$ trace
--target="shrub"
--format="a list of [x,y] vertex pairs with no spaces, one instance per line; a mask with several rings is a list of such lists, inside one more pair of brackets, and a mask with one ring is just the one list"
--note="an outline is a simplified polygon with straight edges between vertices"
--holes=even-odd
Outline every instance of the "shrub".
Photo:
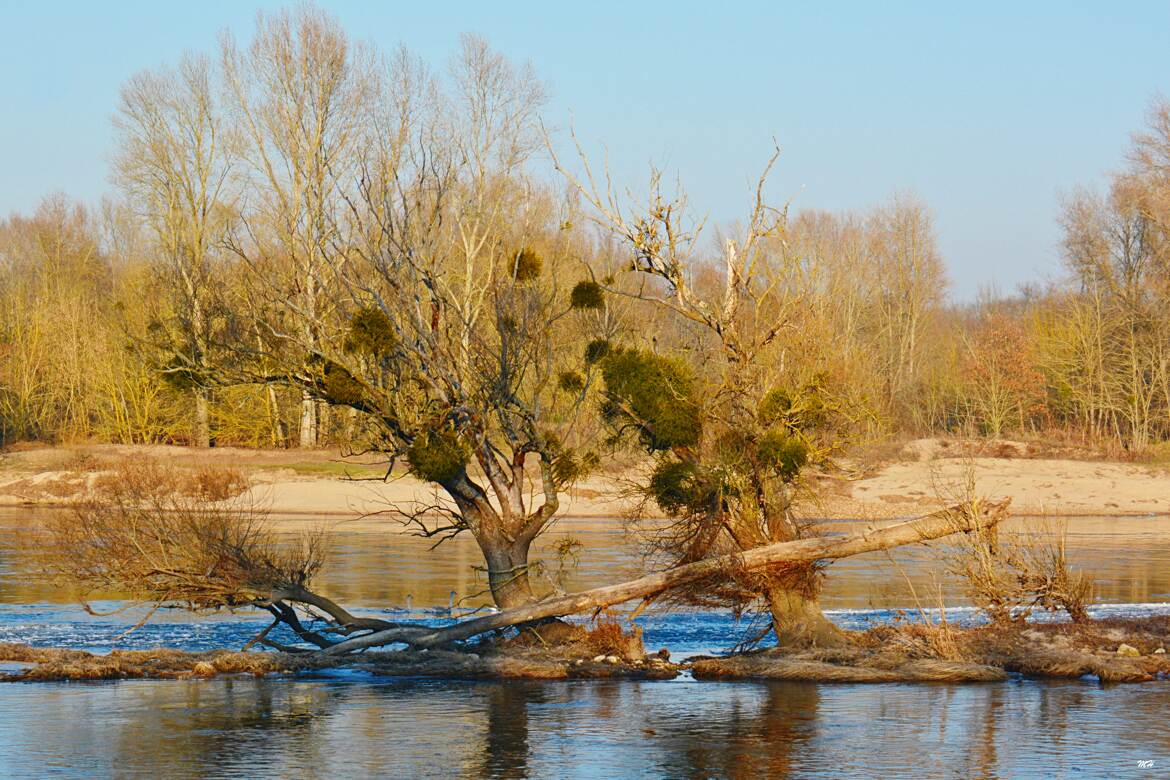
[[159,367],[163,381],[175,390],[188,391],[203,386],[205,379],[191,364],[189,360],[180,355],[176,354]]
[[250,478],[242,471],[234,468],[206,466],[200,469],[191,476],[186,487],[187,494],[199,499],[214,502],[223,502],[241,495],[251,486]]
[[809,386],[800,391],[794,391],[781,387],[770,390],[760,402],[758,413],[760,421],[765,426],[782,425],[794,430],[808,431],[823,427],[829,420],[829,407],[825,400],[822,392],[815,386]]
[[543,269],[543,259],[531,248],[525,247],[514,256],[512,267],[508,269],[517,283],[524,283],[532,281],[539,277]]
[[623,628],[622,623],[612,617],[600,616],[584,638],[584,643],[591,652],[601,655],[615,655],[627,660],[635,660],[643,658],[645,654],[641,627],[635,624],[630,624],[628,634]]
[[1092,591],[1092,582],[1087,576],[1070,568],[1067,561],[1064,531],[1042,525],[1017,538],[1003,538],[997,529],[986,529],[973,533],[956,535],[956,550],[948,557],[947,568],[963,582],[967,597],[986,614],[993,624],[1002,625],[1025,621],[1035,609],[1066,612],[1075,623],[1088,620],[1087,603]]
[[322,388],[325,399],[330,403],[337,405],[360,406],[365,400],[365,388],[357,378],[343,366],[333,361],[326,361],[324,366]]
[[558,385],[561,390],[570,393],[578,393],[584,388],[585,384],[584,378],[579,372],[573,371],[565,371],[560,374],[558,381]]
[[785,481],[792,481],[807,462],[809,453],[808,448],[802,441],[779,430],[771,430],[762,436],[756,446],[756,454],[761,465],[776,472]]
[[271,530],[266,515],[244,496],[224,506],[224,496],[241,488],[239,473],[204,471],[192,478],[152,461],[124,461],[93,485],[91,492],[68,511],[52,515],[31,547],[45,574],[89,592],[118,592],[134,600],[164,604],[180,604],[197,611],[249,605],[283,589],[305,586],[323,564],[325,549],[322,534],[307,535],[296,544],[280,538]]
[[596,364],[611,354],[612,350],[610,342],[606,339],[600,339],[591,340],[586,347],[584,357],[586,364],[591,365]]
[[659,463],[652,474],[649,483],[649,493],[664,512],[674,515],[692,509],[703,500],[706,491],[699,477],[698,471],[694,465],[682,461],[667,460]]

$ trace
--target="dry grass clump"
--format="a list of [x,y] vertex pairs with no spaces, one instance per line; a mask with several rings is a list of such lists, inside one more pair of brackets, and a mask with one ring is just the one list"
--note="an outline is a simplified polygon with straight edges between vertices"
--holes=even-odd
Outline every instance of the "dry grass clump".
[[931,659],[953,661],[961,661],[968,660],[963,647],[962,632],[949,624],[944,617],[938,623],[927,620],[919,622],[900,622],[891,626],[877,628],[863,635],[858,641],[864,644],[871,644],[878,640],[882,646],[894,649],[912,659]]
[[600,616],[582,640],[582,644],[590,651],[597,655],[615,656],[629,660],[641,659],[646,655],[643,641],[643,633],[641,627],[631,623],[627,632],[620,620],[607,616]]
[[192,479],[178,470],[145,460],[124,462],[98,480],[84,499],[75,503],[69,511],[52,515],[29,541],[29,550],[45,573],[68,584],[89,590],[124,593],[141,602],[179,604],[194,610],[227,608],[268,601],[283,589],[303,588],[324,563],[324,538],[320,533],[304,536],[297,545],[280,542],[268,527],[266,513],[243,498],[225,502],[222,497],[240,488],[240,473],[205,470]]
[[1037,609],[1066,612],[1075,623],[1088,621],[1087,603],[1092,589],[1091,579],[1069,568],[1063,529],[1039,527],[1022,536],[1003,538],[995,527],[957,536],[957,550],[947,559],[947,569],[963,581],[967,597],[985,613],[993,624],[1022,623]]
[[538,652],[549,658],[573,660],[584,657],[592,658],[599,655],[614,656],[627,661],[635,661],[645,657],[641,626],[629,625],[628,630],[618,618],[602,614],[589,629],[582,625],[556,620],[525,628],[514,637],[503,641],[484,644],[493,648],[493,652]]
[[144,678],[183,679],[194,677],[210,677],[222,674],[244,674],[263,675],[272,673],[291,672],[336,663],[330,659],[280,653],[247,653],[220,651],[197,653],[165,649],[124,651],[116,650],[106,655],[97,655],[81,651],[39,648],[13,644],[0,644],[0,661],[19,661],[35,665],[0,678],[7,681],[84,680]]

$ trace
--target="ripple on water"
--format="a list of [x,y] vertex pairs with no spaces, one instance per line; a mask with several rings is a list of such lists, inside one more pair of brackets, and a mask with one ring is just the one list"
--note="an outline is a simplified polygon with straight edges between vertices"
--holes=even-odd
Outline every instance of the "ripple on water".
[[[822,685],[802,683],[751,683],[559,681],[460,682],[377,678],[348,669],[287,678],[0,685],[0,775],[7,777],[314,777],[739,777],[1154,777],[1170,768],[1170,736],[1164,714],[1170,683],[1104,686],[1086,681],[1015,681],[991,684]],[[92,650],[168,646],[194,650],[240,646],[267,622],[244,614],[197,618],[165,611],[136,633],[117,638],[139,615],[92,616],[72,606],[44,603],[55,597],[0,573],[0,600],[27,602],[0,605],[0,640]],[[1138,617],[1170,611],[1170,605],[1154,603],[1168,592],[1170,549],[1164,534],[1135,546],[1093,535],[1078,551],[1093,558],[1101,602],[1091,613],[1101,617]],[[363,543],[348,550],[355,562],[337,581],[347,602],[381,607],[406,601],[446,603],[451,566],[438,574],[405,552]],[[825,600],[831,618],[847,628],[863,628],[895,620],[907,594],[882,589],[891,579],[881,560],[860,558],[835,568]],[[679,610],[639,617],[649,649],[668,645],[676,657],[720,651],[753,632],[751,620],[735,621],[725,612]],[[381,592],[391,553],[410,565],[411,582]],[[436,612],[370,610],[435,625],[446,621]],[[966,625],[980,620],[975,609],[947,608],[947,620]],[[611,555],[602,580],[611,582],[624,560]],[[427,581],[441,582],[428,599],[418,595]],[[0,571],[15,571],[0,550]],[[581,575],[574,586],[598,584]],[[909,554],[902,565],[917,566]]]
[[1167,685],[1101,687],[1075,682],[1042,683],[1021,681],[990,685],[857,685],[598,682],[463,682],[317,676],[282,680],[130,681],[121,683],[17,685],[0,689],[0,751],[7,776],[40,777],[49,766],[64,777],[189,776],[197,766],[202,777],[377,776],[400,777],[957,777],[1129,776],[1143,760],[1170,767],[1163,713]]

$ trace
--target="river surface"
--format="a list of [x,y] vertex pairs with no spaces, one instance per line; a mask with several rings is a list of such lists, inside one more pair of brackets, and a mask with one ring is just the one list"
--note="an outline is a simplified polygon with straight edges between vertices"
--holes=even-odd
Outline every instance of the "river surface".
[[[956,778],[1161,777],[1170,775],[1170,682],[1103,686],[1092,680],[979,684],[836,684],[594,681],[484,682],[384,679],[349,671],[281,678],[0,684],[0,777],[586,777],[952,777]],[[140,613],[93,616],[76,607],[76,596],[32,577],[16,537],[39,520],[36,512],[0,509],[0,640],[92,650],[165,646],[192,649],[239,646],[266,622],[257,616],[160,613],[143,630],[118,638]],[[373,614],[438,623],[485,602],[474,543],[459,539],[432,553],[424,540],[392,533],[350,532],[337,527],[328,570],[317,583],[319,590]],[[1097,614],[1137,615],[1170,612],[1170,518],[1070,518],[1062,529],[1027,518],[1013,520],[1013,529],[1063,530],[1073,564],[1093,574]],[[979,619],[936,563],[946,548],[940,546],[850,558],[829,566],[823,602],[830,616],[842,625],[859,628],[945,604],[949,619],[965,622]],[[538,549],[550,583],[572,590],[612,582],[641,572],[640,558],[618,522],[563,519]],[[648,647],[668,646],[676,658],[724,650],[751,632],[753,624],[718,611],[677,610],[640,617]],[[558,559],[553,546],[568,536],[580,543],[575,559]],[[123,607],[116,594],[106,594],[96,607]]]

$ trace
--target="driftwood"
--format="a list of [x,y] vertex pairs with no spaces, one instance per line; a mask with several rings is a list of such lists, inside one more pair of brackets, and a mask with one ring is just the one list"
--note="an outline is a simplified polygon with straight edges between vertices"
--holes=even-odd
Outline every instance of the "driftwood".
[[436,647],[502,628],[599,609],[637,599],[645,599],[682,585],[702,579],[731,567],[751,570],[782,564],[806,564],[821,560],[834,559],[931,540],[959,532],[969,532],[994,526],[1007,515],[1009,500],[994,503],[975,502],[955,506],[908,521],[837,537],[817,537],[773,544],[677,567],[627,582],[548,599],[437,629],[397,627],[345,640],[320,651],[330,655],[404,642],[417,648]]

